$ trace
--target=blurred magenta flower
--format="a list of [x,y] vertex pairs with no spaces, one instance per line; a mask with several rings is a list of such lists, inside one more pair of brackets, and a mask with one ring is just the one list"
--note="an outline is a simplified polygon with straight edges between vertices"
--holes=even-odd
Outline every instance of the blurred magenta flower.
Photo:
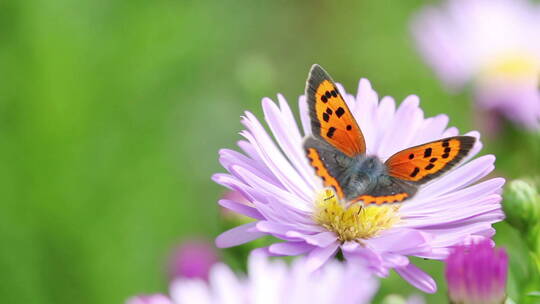
[[336,261],[328,264],[315,273],[308,272],[303,260],[296,260],[291,266],[287,266],[283,261],[269,261],[265,254],[255,253],[250,256],[248,263],[248,274],[247,278],[236,275],[230,268],[223,264],[216,264],[211,271],[209,284],[200,280],[178,279],[171,285],[171,297],[175,304],[195,303],[200,304],[223,304],[227,303],[252,304],[272,303],[319,304],[331,303],[358,304],[368,303],[378,288],[378,282],[359,265],[355,267],[348,267],[344,264]]
[[[279,106],[266,97],[262,103],[266,121],[273,134],[269,134],[253,114],[246,112],[242,122],[248,128],[240,133],[247,139],[237,142],[243,153],[227,149],[220,150],[220,162],[229,173],[213,175],[214,181],[241,194],[250,201],[250,205],[232,200],[220,200],[219,205],[256,220],[225,232],[216,239],[217,247],[229,247],[245,243],[266,235],[271,235],[285,241],[270,245],[266,250],[269,254],[291,256],[307,254],[307,268],[314,270],[323,265],[340,249],[347,260],[360,260],[366,263],[371,271],[380,276],[387,276],[390,269],[394,269],[411,284],[426,292],[436,292],[436,283],[432,278],[410,262],[407,256],[415,256],[432,259],[445,259],[453,246],[465,240],[489,237],[495,234],[491,224],[504,218],[500,203],[500,194],[504,179],[500,178],[489,179],[478,182],[494,169],[495,156],[487,155],[471,160],[482,148],[479,140],[473,148],[467,162],[421,188],[415,197],[400,205],[387,205],[362,208],[357,204],[347,208],[324,186],[308,163],[302,145],[304,136],[311,133],[305,96],[300,97],[299,104],[303,133],[299,128],[286,100],[278,94]],[[338,85],[365,136],[368,154],[379,156],[383,161],[397,151],[422,143],[460,134],[455,127],[447,128],[448,118],[445,114],[425,119],[416,96],[408,96],[398,108],[391,97],[379,98],[367,80],[361,79],[357,97],[348,94]],[[337,213],[335,218],[323,217],[322,209]],[[479,138],[478,131],[466,133]]]
[[135,296],[131,298],[126,301],[126,304],[173,304],[173,303],[167,296],[160,294],[153,294],[149,295],[143,295]]
[[182,244],[175,249],[170,259],[169,268],[169,274],[172,279],[180,277],[191,278],[198,278],[206,280],[208,279],[209,271],[214,264],[219,261],[214,245],[206,241],[200,240],[191,240],[182,242]]
[[458,89],[470,83],[474,86],[477,103],[487,113],[498,113],[528,128],[540,130],[540,6],[523,0],[449,0],[441,7],[426,7],[414,19],[412,30],[420,52],[442,80],[451,89]]
[[466,245],[457,246],[453,252],[446,260],[446,269],[445,273],[448,286],[448,293],[452,303],[475,304],[497,304],[504,303],[506,296],[506,287],[508,263],[508,258],[505,250],[501,248],[497,249],[493,248],[490,240],[486,240],[479,242]]

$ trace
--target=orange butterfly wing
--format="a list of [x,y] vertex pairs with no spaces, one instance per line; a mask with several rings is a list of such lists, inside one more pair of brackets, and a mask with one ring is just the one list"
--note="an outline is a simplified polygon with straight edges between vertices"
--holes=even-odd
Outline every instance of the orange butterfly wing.
[[385,163],[388,168],[388,175],[417,184],[422,184],[439,176],[454,166],[468,154],[472,148],[476,140],[473,136],[455,136],[427,143],[403,150],[390,157]]
[[313,134],[321,138],[345,154],[351,157],[356,155],[365,153],[366,148],[363,135],[352,114],[330,76],[318,65],[313,65],[310,72],[306,88],[306,93],[310,114],[312,130]]

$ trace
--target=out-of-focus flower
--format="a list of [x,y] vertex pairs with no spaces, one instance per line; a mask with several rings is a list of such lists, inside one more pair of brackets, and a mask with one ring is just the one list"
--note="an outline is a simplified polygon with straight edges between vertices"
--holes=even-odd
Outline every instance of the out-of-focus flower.
[[497,249],[493,248],[490,240],[485,240],[480,242],[467,245],[457,246],[454,251],[446,260],[446,269],[445,273],[448,286],[448,293],[452,303],[473,304],[497,304],[504,303],[506,296],[506,287],[508,264],[508,258],[504,249]]
[[[313,271],[324,264],[340,249],[347,260],[363,260],[378,276],[387,276],[391,268],[412,284],[425,292],[436,292],[436,283],[430,276],[409,262],[408,255],[432,259],[444,259],[450,253],[450,248],[466,239],[490,237],[495,233],[491,224],[504,218],[500,203],[500,194],[504,179],[498,178],[477,182],[493,170],[495,157],[487,155],[471,160],[482,148],[479,140],[473,148],[467,162],[421,188],[415,196],[401,204],[362,208],[357,204],[347,208],[324,186],[308,162],[303,149],[303,136],[311,134],[306,97],[300,97],[300,114],[303,130],[302,134],[285,99],[278,94],[279,106],[266,97],[262,103],[266,121],[273,134],[269,135],[253,114],[246,112],[242,122],[248,128],[240,133],[248,140],[237,143],[244,153],[226,149],[220,150],[220,162],[229,173],[213,175],[213,179],[218,183],[241,194],[250,201],[249,205],[228,200],[225,207],[256,220],[223,233],[216,240],[218,247],[229,247],[245,243],[266,235],[272,235],[285,241],[273,244],[266,249],[270,254],[291,256],[307,254],[307,267]],[[447,128],[448,119],[446,115],[424,118],[417,96],[408,96],[398,109],[392,97],[379,98],[367,80],[361,79],[357,97],[346,93],[342,86],[338,86],[364,134],[368,154],[378,156],[383,161],[396,152],[418,144],[460,134],[456,127]],[[470,132],[466,135],[479,137],[478,132]],[[334,211],[335,217],[328,216]]]
[[143,295],[135,296],[131,298],[126,301],[126,304],[173,304],[173,302],[166,296],[162,294],[153,294],[149,295]]
[[523,0],[450,0],[442,7],[427,7],[418,14],[413,23],[413,32],[421,53],[443,81],[451,89],[459,89],[469,82],[474,85],[477,103],[488,112],[497,112],[511,120],[531,129],[540,129],[540,6]]
[[517,179],[519,180],[514,180],[508,184],[504,193],[504,205],[503,203],[504,210],[507,216],[507,221],[516,228],[522,231],[529,229],[540,222],[540,195],[533,181],[529,180],[525,180]]
[[175,249],[170,259],[169,268],[169,274],[172,279],[181,277],[190,278],[198,278],[206,280],[208,279],[209,271],[214,264],[219,261],[215,248],[211,243],[201,240],[191,240],[182,242],[182,244]]
[[[373,277],[360,265],[351,266],[335,261],[326,265],[314,273],[309,272],[305,266],[303,260],[296,260],[291,266],[287,266],[283,261],[269,261],[265,254],[255,253],[250,256],[248,263],[248,277],[237,276],[230,268],[223,264],[216,264],[211,270],[209,283],[202,280],[181,278],[174,281],[171,287],[171,299],[174,304],[264,304],[268,303],[285,304],[291,303],[300,304],[329,304],[333,303],[352,304],[359,304],[368,303],[378,288],[378,281]],[[138,302],[128,303],[129,304],[140,304]]]

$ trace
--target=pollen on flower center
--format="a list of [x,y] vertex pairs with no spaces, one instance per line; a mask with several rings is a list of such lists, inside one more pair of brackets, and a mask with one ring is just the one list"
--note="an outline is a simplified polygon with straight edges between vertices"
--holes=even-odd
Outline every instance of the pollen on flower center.
[[314,220],[320,225],[336,234],[341,242],[371,238],[377,235],[382,231],[391,227],[400,220],[398,213],[399,205],[394,205],[370,206],[366,207],[359,203],[354,204],[347,206],[338,199],[333,190],[329,189],[324,189],[318,196],[315,203]]

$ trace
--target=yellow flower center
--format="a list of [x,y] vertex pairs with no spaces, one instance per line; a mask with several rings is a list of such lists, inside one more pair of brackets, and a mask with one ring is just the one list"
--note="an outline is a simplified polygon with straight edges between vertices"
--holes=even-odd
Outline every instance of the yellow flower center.
[[398,213],[399,205],[387,204],[379,206],[374,205],[365,207],[362,203],[357,203],[347,206],[346,204],[339,201],[333,190],[329,189],[324,189],[318,196],[315,203],[314,219],[319,225],[336,234],[341,242],[366,239],[376,236],[382,231],[389,228],[395,224],[400,220]]
[[507,81],[512,79],[517,81],[521,81],[531,79],[536,79],[540,74],[540,61],[538,60],[538,56],[534,56],[520,53],[509,53],[501,56],[486,64],[480,76],[480,79],[485,81],[493,78],[497,79],[499,78],[504,79]]

